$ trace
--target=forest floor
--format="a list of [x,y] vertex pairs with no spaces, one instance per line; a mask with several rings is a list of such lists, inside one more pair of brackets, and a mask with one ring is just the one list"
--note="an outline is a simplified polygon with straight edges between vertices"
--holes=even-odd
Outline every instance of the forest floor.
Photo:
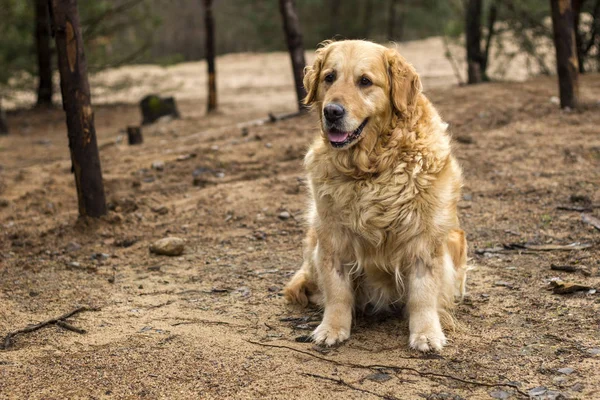
[[[469,297],[455,312],[460,325],[441,354],[421,355],[407,348],[407,324],[398,316],[357,318],[350,341],[337,348],[325,349],[301,341],[319,321],[319,310],[287,306],[280,291],[301,262],[302,218],[306,202],[302,158],[318,127],[315,114],[241,130],[240,123],[293,109],[293,92],[279,84],[222,88],[219,114],[204,116],[205,101],[191,98],[179,101],[183,119],[160,122],[144,128],[144,145],[129,147],[122,139],[122,130],[141,121],[137,106],[129,104],[95,106],[97,133],[110,213],[99,221],[79,221],[62,109],[13,112],[8,116],[12,134],[0,139],[0,336],[85,306],[98,310],[80,312],[65,321],[86,331],[85,335],[54,325],[15,336],[9,348],[0,351],[0,399],[123,398],[300,398],[475,399],[498,398],[600,398],[600,293],[588,290],[558,295],[548,288],[553,277],[600,289],[600,231],[583,221],[582,214],[600,217],[600,75],[581,77],[582,110],[563,112],[551,100],[558,89],[554,78],[537,78],[521,83],[498,83],[428,90],[427,94],[440,111],[455,139],[455,153],[464,168],[465,185],[459,213],[470,244]],[[175,258],[149,254],[149,244],[168,235],[187,240],[184,254]],[[575,272],[553,271],[551,266],[570,266]],[[557,245],[581,244],[557,251]],[[284,58],[279,68],[290,68]],[[285,210],[291,218],[279,218]]]

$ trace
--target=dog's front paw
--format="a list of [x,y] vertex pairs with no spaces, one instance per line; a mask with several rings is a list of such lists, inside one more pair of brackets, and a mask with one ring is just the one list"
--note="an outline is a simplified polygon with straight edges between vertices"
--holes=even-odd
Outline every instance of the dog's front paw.
[[350,330],[342,327],[335,327],[330,325],[323,322],[319,325],[311,335],[315,343],[319,345],[333,346],[342,342],[348,339],[350,335]]
[[446,338],[444,334],[441,329],[435,329],[435,328],[428,331],[423,331],[410,334],[409,340],[409,344],[410,348],[423,352],[434,351],[441,351],[446,344]]

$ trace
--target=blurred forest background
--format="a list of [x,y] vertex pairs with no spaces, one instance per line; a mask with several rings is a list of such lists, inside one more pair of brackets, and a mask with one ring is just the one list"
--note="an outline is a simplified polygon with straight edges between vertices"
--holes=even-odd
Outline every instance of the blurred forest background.
[[[134,63],[173,64],[178,62],[199,60],[205,57],[203,10],[201,0],[95,0],[79,2],[80,11],[89,67],[92,72],[108,67]],[[467,2],[460,0],[441,1],[429,0],[303,0],[296,3],[306,49],[315,48],[320,41],[329,38],[366,38],[378,42],[392,41],[401,42],[441,35],[452,41],[463,42]],[[488,41],[496,53],[502,53],[509,59],[519,53],[527,54],[540,72],[549,73],[553,70],[544,56],[545,47],[539,43],[549,44],[551,40],[550,2],[544,0],[502,1],[484,0],[482,10],[482,17],[486,46]],[[213,5],[216,30],[216,54],[239,52],[263,52],[286,50],[277,1],[263,0],[216,0]],[[34,3],[46,0],[0,0],[0,66],[0,87],[10,81],[12,87],[32,85],[37,69],[35,42],[36,19]],[[582,69],[598,69],[600,30],[592,17],[600,12],[599,2],[594,0],[584,1],[573,1],[574,12],[581,15],[578,32],[580,55],[588,55],[579,61]],[[510,45],[505,42],[509,35]],[[8,96],[5,86],[3,95]]]

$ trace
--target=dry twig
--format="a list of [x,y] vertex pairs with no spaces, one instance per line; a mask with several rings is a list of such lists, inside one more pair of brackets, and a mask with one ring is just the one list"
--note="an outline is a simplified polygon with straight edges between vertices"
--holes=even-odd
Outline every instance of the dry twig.
[[[433,377],[444,378],[470,385],[486,387],[508,387],[514,390],[519,394],[528,399],[528,394],[519,389],[517,385],[509,382],[496,384],[464,379],[456,376],[445,374],[419,370],[411,367],[402,367],[391,365],[381,365],[377,364],[371,365],[366,365],[351,363],[344,363],[314,354],[288,346],[282,345],[276,345],[257,342],[248,340],[249,343],[265,347],[278,348],[291,350],[295,352],[303,354],[340,366],[355,368],[367,369],[380,371],[381,370],[392,370],[396,372],[401,372],[403,371],[412,372],[422,377]],[[345,384],[334,379],[333,381],[343,384]],[[377,395],[382,398],[387,398],[380,395]]]
[[355,386],[346,382],[340,378],[337,379],[310,373],[302,373],[301,375],[329,381],[342,385],[354,390],[364,393],[370,394],[379,398],[390,400],[399,400],[395,397],[390,395],[381,395],[377,393],[364,389]]
[[50,325],[56,325],[62,328],[81,334],[87,333],[86,331],[68,324],[65,320],[76,314],[87,311],[99,311],[99,308],[81,307],[63,315],[34,325],[30,325],[26,327],[9,333],[5,336],[0,345],[0,349],[3,350],[8,349],[12,345],[14,336],[20,334],[33,332]]

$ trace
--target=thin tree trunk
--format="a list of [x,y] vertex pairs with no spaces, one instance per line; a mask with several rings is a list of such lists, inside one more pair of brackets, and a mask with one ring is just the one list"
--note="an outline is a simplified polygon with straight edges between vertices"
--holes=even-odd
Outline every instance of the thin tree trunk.
[[393,41],[395,38],[396,13],[396,5],[398,2],[398,0],[389,0],[388,23],[388,27],[387,32],[388,40]]
[[341,0],[330,0],[330,25],[329,23],[330,29],[330,34],[328,35],[330,38],[334,38],[337,35],[341,34],[340,29],[340,20]]
[[6,118],[4,110],[2,107],[1,100],[2,100],[0,97],[0,135],[5,135],[9,133],[8,126],[7,121],[6,123]]
[[51,48],[50,44],[51,40],[49,25],[49,12],[47,0],[35,0],[35,37],[38,67],[38,75],[39,81],[37,95],[37,106],[50,106],[52,103],[53,85],[52,78],[51,53]]
[[364,39],[368,39],[371,32],[372,25],[373,5],[373,0],[365,0],[364,18],[363,23],[363,37]]
[[577,53],[575,37],[573,12],[571,0],[550,0],[552,9],[553,34],[556,51],[556,57],[560,96],[561,108],[576,108],[578,100],[578,68]]
[[579,73],[585,73],[585,68],[584,64],[585,56],[583,46],[583,34],[580,29],[580,15],[584,0],[573,0],[572,3],[575,35],[577,55],[579,68]]
[[77,191],[80,216],[99,217],[107,213],[98,148],[94,124],[94,116],[91,105],[89,85],[87,71],[87,64],[84,51],[77,0],[49,0],[51,4],[52,25],[56,40],[56,46],[63,102],[67,123],[70,153]]
[[483,81],[483,72],[481,68],[482,53],[481,48],[481,24],[482,0],[468,0],[466,15],[466,43],[467,57],[468,79],[468,84],[476,84]]
[[304,51],[303,40],[299,21],[295,6],[294,0],[279,0],[280,10],[282,16],[284,31],[288,48],[290,55],[294,77],[295,87],[299,111],[305,110],[305,107],[302,101],[306,96],[307,92],[303,85],[304,69],[306,65]]
[[494,1],[490,6],[488,16],[488,22],[487,27],[488,31],[486,39],[485,47],[484,52],[482,56],[481,65],[482,75],[484,80],[488,80],[487,73],[487,68],[489,60],[489,56],[491,45],[492,39],[495,33],[495,24],[497,17],[497,7]]
[[216,77],[215,54],[215,44],[214,21],[212,9],[213,0],[203,0],[205,21],[206,58],[208,66],[208,101],[207,110],[209,113],[217,109],[217,96]]

